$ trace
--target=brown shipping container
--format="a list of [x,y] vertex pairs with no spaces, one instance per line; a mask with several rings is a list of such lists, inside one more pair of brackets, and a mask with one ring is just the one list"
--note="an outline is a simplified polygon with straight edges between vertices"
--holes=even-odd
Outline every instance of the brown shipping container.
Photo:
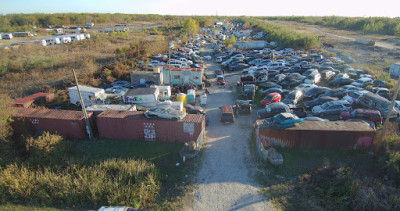
[[[65,137],[68,138],[84,139],[88,138],[86,127],[86,123],[82,112],[80,111],[61,110],[47,109],[23,108],[16,108],[17,113],[13,116],[14,120],[12,125],[15,132],[19,133],[23,132],[24,127],[28,126],[34,132],[40,134],[45,131],[52,133],[56,133]],[[89,112],[88,116],[92,122],[93,113]]]
[[183,120],[176,121],[165,119],[148,119],[143,115],[144,111],[123,111],[107,110],[97,116],[96,120],[99,134],[99,138],[108,139],[135,140],[160,141],[161,142],[177,142],[182,143],[192,141],[196,142],[199,136],[205,128],[205,118],[203,115],[193,114],[187,114]]
[[46,93],[40,92],[21,98],[20,98],[14,101],[14,103],[13,103],[15,107],[21,107],[26,108],[30,107],[32,103],[48,103],[54,100],[54,93]]
[[265,127],[261,121],[257,119],[255,126],[257,138],[264,146],[278,146],[294,148],[328,149],[352,149],[357,146],[370,148],[375,132],[376,131],[364,123],[358,122],[346,122],[324,121],[305,121],[301,124],[287,129],[276,129]]

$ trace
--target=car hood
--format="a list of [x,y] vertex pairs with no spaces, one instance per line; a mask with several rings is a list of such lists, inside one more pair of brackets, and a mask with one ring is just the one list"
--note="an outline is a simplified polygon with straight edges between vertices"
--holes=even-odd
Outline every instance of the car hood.
[[315,113],[319,113],[323,111],[322,107],[318,105],[319,106],[315,106],[312,108],[312,112]]

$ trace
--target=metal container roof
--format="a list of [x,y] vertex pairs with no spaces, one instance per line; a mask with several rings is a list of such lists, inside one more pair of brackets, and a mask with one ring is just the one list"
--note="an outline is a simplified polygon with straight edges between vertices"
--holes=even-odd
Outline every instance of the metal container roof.
[[159,88],[134,88],[136,89],[131,89],[126,92],[125,95],[126,96],[142,95],[151,94],[155,94],[157,89]]
[[[100,88],[85,86],[79,85],[79,87],[80,91],[89,92],[97,93],[98,92],[102,92],[105,90],[101,88]],[[68,90],[77,90],[77,86],[73,86],[73,87],[68,88]]]
[[[97,118],[105,118],[124,119],[149,119],[142,115],[146,112],[142,111],[125,111],[111,110],[107,110],[97,116]],[[182,120],[178,120],[178,122],[187,122],[200,123],[205,120],[205,116],[204,115],[196,114],[187,114]],[[171,120],[159,118],[155,118],[153,119],[160,120],[171,121]]]
[[[48,119],[52,119],[73,120],[79,120],[84,119],[84,115],[83,115],[82,111],[63,110],[47,109],[24,108],[16,108],[16,113],[12,116],[17,117],[33,118]],[[90,116],[94,113],[88,112],[88,116]]]
[[[361,122],[353,122],[333,121],[303,121],[303,123],[295,126],[296,127],[287,128],[283,130],[304,130],[311,131],[309,130],[316,131],[360,131],[371,132],[376,131],[366,124]],[[257,120],[257,124],[261,126],[263,125],[262,120]]]

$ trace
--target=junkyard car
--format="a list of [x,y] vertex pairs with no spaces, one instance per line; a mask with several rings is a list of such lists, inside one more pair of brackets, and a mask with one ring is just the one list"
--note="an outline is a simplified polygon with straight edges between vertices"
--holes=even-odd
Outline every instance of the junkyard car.
[[264,106],[275,102],[280,102],[281,100],[281,95],[278,93],[271,93],[267,95],[267,96],[259,103]]
[[250,100],[237,100],[236,99],[235,104],[233,107],[236,114],[243,113],[251,113],[252,109],[252,105]]
[[185,104],[187,105],[184,105],[184,109],[185,108],[187,113],[192,114],[204,114],[204,112],[203,108],[199,106],[194,106],[189,104]]
[[295,115],[291,113],[282,113],[278,114],[273,117],[264,119],[263,122],[266,125],[270,127],[280,128],[281,129],[295,126],[296,124],[300,124],[304,121],[303,120],[302,118],[299,118]]
[[177,110],[171,107],[164,107],[162,108],[153,108],[149,110],[145,113],[145,116],[148,118],[152,118],[156,117],[169,119],[174,120],[179,120],[183,119],[186,115],[186,113],[182,111]]
[[323,117],[327,115],[331,115],[340,114],[342,111],[351,109],[351,106],[349,102],[345,100],[339,100],[337,101],[333,101],[327,102],[319,106],[315,106],[312,110],[313,114],[318,116]]
[[235,117],[233,109],[234,108],[230,105],[224,105],[220,107],[221,113],[221,117],[220,121],[223,122],[232,122],[232,124],[235,120]]
[[258,110],[257,114],[257,118],[260,119],[268,118],[280,113],[289,113],[290,111],[290,110],[289,106],[281,102],[277,102],[268,105],[263,109]]

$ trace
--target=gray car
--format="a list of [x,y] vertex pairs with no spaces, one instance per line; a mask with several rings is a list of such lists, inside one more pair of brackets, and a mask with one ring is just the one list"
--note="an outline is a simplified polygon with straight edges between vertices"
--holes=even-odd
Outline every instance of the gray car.
[[174,120],[179,120],[183,119],[186,115],[186,113],[182,111],[177,110],[171,107],[164,107],[160,108],[153,108],[149,110],[148,111],[145,115],[148,118],[152,118],[156,117]]
[[327,115],[339,115],[342,111],[351,109],[351,105],[348,101],[344,100],[340,100],[336,101],[333,101],[327,102],[321,105],[313,107],[312,112],[314,115],[318,116],[323,117]]

